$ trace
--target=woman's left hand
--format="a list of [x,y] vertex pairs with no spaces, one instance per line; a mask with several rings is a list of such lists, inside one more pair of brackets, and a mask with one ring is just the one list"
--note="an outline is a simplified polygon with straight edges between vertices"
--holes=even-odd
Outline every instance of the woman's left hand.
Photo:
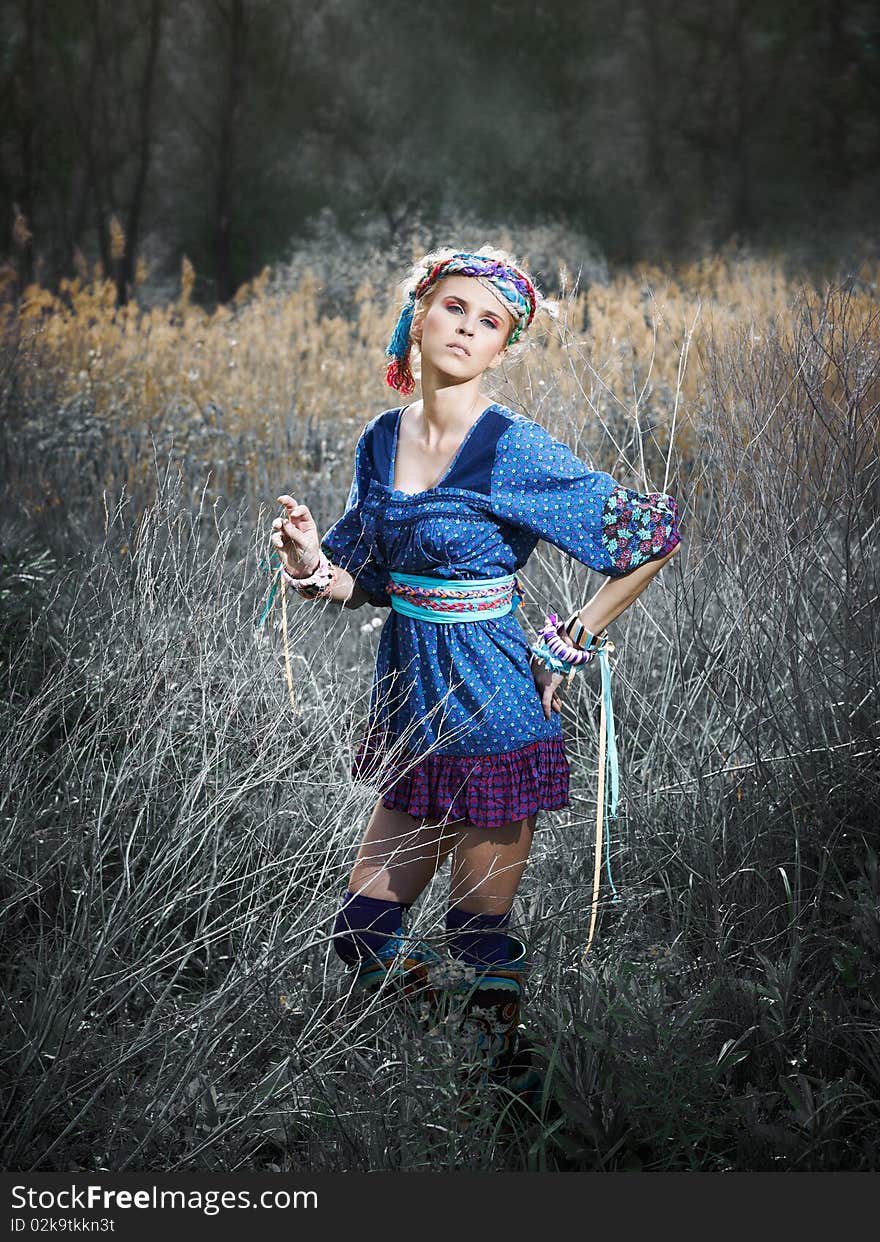
[[541,698],[545,719],[549,720],[553,711],[561,712],[561,699],[558,691],[560,686],[567,679],[564,675],[556,673],[549,669],[538,656],[532,655],[531,660],[531,669],[536,687]]

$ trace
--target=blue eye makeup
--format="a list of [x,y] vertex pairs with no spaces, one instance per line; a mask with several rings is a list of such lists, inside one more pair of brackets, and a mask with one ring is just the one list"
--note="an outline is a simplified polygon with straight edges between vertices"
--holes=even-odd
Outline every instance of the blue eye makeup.
[[[444,304],[446,309],[450,311],[456,311],[464,313],[463,307],[458,302],[448,302]],[[499,326],[497,321],[488,317],[483,317],[480,322],[486,324],[496,331]]]

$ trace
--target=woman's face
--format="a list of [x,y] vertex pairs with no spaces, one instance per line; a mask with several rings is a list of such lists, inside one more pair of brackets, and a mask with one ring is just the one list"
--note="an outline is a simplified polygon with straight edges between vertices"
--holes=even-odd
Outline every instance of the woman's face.
[[445,376],[464,382],[499,364],[514,326],[512,317],[489,289],[472,277],[454,275],[442,279],[438,283],[419,327],[414,328],[414,335],[419,342],[423,369],[430,365]]

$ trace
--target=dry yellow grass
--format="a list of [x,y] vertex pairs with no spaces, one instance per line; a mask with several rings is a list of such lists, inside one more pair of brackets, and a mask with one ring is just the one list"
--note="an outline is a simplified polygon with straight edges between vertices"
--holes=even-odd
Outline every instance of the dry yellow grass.
[[[178,429],[177,446],[186,448],[188,426],[219,430],[243,447],[238,477],[255,484],[264,478],[265,459],[279,426],[302,420],[360,423],[395,399],[383,382],[383,352],[397,312],[390,289],[378,295],[366,280],[358,291],[356,311],[349,319],[321,315],[317,280],[308,274],[295,288],[281,292],[271,289],[268,269],[238,292],[233,304],[209,312],[192,302],[195,272],[184,258],[179,298],[169,304],[145,309],[135,299],[117,309],[114,285],[99,269],[62,282],[57,295],[35,284],[0,309],[2,333],[19,344],[18,391],[26,412],[44,409],[47,390],[56,410],[75,397],[86,399],[89,411],[111,434]],[[643,413],[663,440],[686,453],[712,361],[724,350],[759,350],[768,330],[784,345],[790,342],[804,313],[820,317],[828,295],[804,288],[786,275],[780,263],[721,254],[675,271],[647,269],[619,274],[609,283],[562,296],[560,318],[526,348],[527,366],[512,365],[500,374],[510,399],[536,416],[560,411],[577,432],[592,421],[614,417],[639,428]],[[862,271],[846,302],[846,331],[876,334],[878,272]]]

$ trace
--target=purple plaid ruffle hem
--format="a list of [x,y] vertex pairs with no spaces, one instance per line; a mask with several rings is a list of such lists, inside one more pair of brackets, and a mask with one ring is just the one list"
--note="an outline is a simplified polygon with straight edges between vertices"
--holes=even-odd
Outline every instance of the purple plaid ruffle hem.
[[569,766],[562,737],[539,740],[509,752],[471,756],[432,754],[422,757],[410,754],[388,756],[382,737],[372,733],[362,741],[352,766],[353,777],[380,782],[383,806],[420,818],[465,819],[478,828],[494,828],[544,810],[557,810],[569,805]]

